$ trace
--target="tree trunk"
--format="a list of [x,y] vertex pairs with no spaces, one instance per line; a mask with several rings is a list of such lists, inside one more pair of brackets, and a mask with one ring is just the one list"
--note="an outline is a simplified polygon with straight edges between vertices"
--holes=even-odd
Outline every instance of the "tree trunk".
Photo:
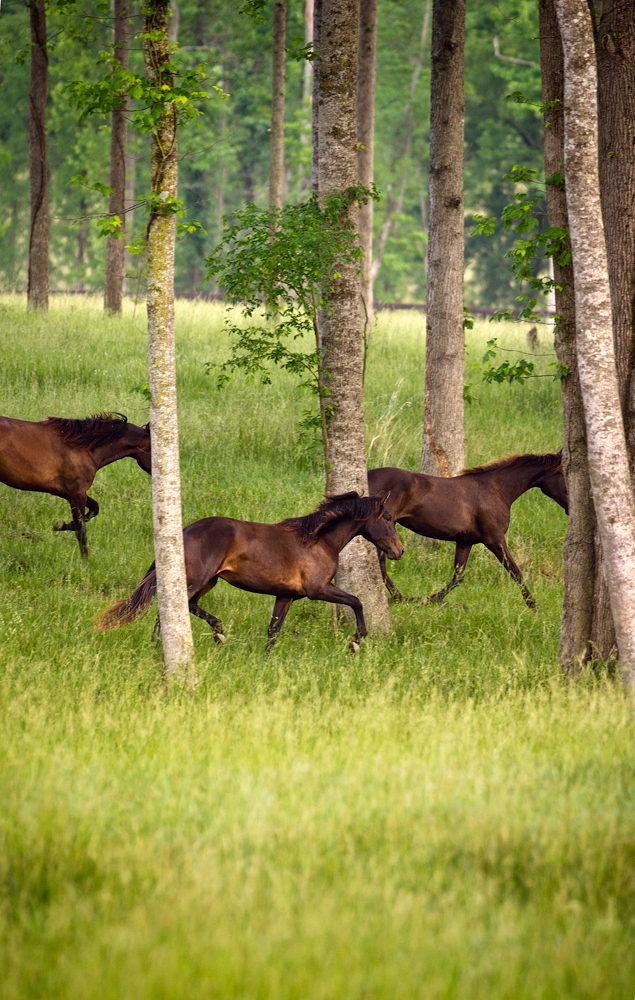
[[[554,261],[556,313],[558,317],[555,333],[555,348],[559,364],[568,366],[569,373],[562,381],[563,418],[564,422],[563,467],[569,498],[569,520],[564,546],[564,588],[559,653],[560,664],[567,670],[589,658],[592,626],[595,565],[594,535],[596,521],[589,479],[585,423],[576,356],[573,265],[563,267]],[[545,179],[563,171],[564,149],[564,64],[554,0],[539,0],[542,103],[556,102],[544,112],[544,163]],[[549,226],[569,229],[565,187],[550,184],[545,188]]]
[[[357,89],[357,101],[358,179],[360,184],[370,189],[373,181],[374,125],[377,29],[377,0],[360,0],[359,47]],[[359,212],[359,224],[360,242],[364,251],[363,272],[360,279],[360,289],[363,309],[364,343],[366,347],[374,322],[372,275],[373,220],[373,200],[369,199]]]
[[[174,329],[174,279],[175,213],[167,209],[153,209],[148,223],[147,246],[147,294],[152,475],[154,537],[158,598],[165,668],[169,675],[195,679],[193,643],[188,605],[183,546],[176,389]],[[176,107],[166,104],[152,139],[151,168],[151,191],[163,198],[177,198],[177,128]],[[144,11],[144,32],[152,36],[144,40],[144,61],[147,80],[172,87],[171,73],[164,68],[169,62],[168,20],[169,0],[146,0]]]
[[[112,190],[109,201],[109,214],[120,216],[122,238],[117,239],[115,233],[110,233],[107,238],[104,301],[104,309],[115,316],[121,314],[125,262],[126,200],[126,162],[127,144],[126,95],[122,92],[120,105],[112,111],[111,125],[110,172],[110,186]],[[114,56],[122,67],[127,68],[129,63],[130,11],[130,0],[114,0]]]
[[465,465],[464,415],[463,387],[464,383],[463,276],[464,241],[463,177],[465,0],[434,0],[432,22],[430,158],[429,169],[429,248],[427,296],[426,364],[424,410],[424,434],[421,469],[423,473],[445,476],[456,476]]
[[286,33],[286,0],[274,0],[273,47],[272,96],[269,183],[269,210],[282,209],[283,201],[284,166],[284,127],[285,105],[285,55]]
[[[126,159],[126,174],[125,197],[126,221],[126,229],[129,237],[134,233],[134,212],[133,208],[135,197],[135,182],[136,156],[127,148]],[[130,291],[127,273],[129,268],[134,266],[135,261],[134,256],[124,249],[124,270],[122,286],[122,293],[124,294]]]
[[[329,427],[332,489],[335,494],[357,489],[360,494],[368,493],[363,410],[363,374],[359,290],[359,281],[353,264],[342,265],[329,301],[328,315],[323,316],[325,366],[328,372],[331,399],[336,408]],[[323,0],[320,40],[319,87],[319,161],[318,165],[319,195],[322,200],[332,192],[343,191],[357,184],[357,104],[358,0]],[[358,537],[342,551],[337,579],[338,586],[357,595],[363,603],[369,629],[386,629],[390,626],[388,608],[375,547]]]
[[171,0],[170,5],[170,13],[171,13],[168,30],[168,37],[171,44],[175,46],[178,45],[178,40],[180,20],[180,9],[177,0]]
[[29,148],[30,180],[30,222],[27,308],[48,310],[49,281],[49,225],[48,212],[46,106],[48,82],[48,59],[46,25],[45,0],[30,0],[31,59]]
[[[620,4],[603,3],[597,28],[596,47],[598,66],[599,147],[600,187],[611,293],[613,332],[619,390],[632,474],[635,456],[635,219],[633,208],[635,197],[635,162],[633,154],[635,147],[635,21],[632,3]],[[593,642],[601,658],[608,657],[615,640],[604,573],[600,572],[596,584]]]
[[[314,17],[314,0],[305,0],[305,12],[304,16],[305,28],[305,45],[313,43]],[[303,89],[302,93],[303,101],[307,101],[311,97],[313,78],[313,68],[311,60],[305,60],[303,68]]]
[[597,78],[593,33],[589,8],[580,0],[555,0],[564,54],[565,179],[574,268],[578,366],[585,413],[590,478],[603,553],[611,607],[625,685],[630,692],[635,693],[635,511],[621,410],[613,341],[608,268],[599,192]]
[[319,187],[319,107],[320,95],[319,91],[320,85],[320,41],[323,0],[314,0],[313,19],[313,50],[316,54],[313,63],[312,115],[312,190],[317,194]]
[[[390,195],[387,199],[384,218],[372,270],[373,284],[380,270],[386,243],[392,227],[393,219],[393,208],[395,216],[401,213],[407,182],[409,161],[414,123],[413,110],[413,101],[418,81],[423,65],[426,49],[426,44],[429,27],[431,0],[426,0],[426,4],[422,26],[419,51],[418,57],[414,64],[408,101],[404,110],[406,129],[404,142],[402,179],[398,195],[393,207],[393,199]],[[392,192],[392,185],[389,185],[389,191]]]

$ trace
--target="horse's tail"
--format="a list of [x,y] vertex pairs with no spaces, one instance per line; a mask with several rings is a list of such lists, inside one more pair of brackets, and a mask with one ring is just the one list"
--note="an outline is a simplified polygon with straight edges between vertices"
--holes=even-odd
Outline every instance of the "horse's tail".
[[97,630],[104,630],[128,624],[141,615],[146,613],[156,592],[156,571],[154,562],[139,585],[129,597],[117,603],[110,608],[98,615],[95,619],[98,623],[96,626]]

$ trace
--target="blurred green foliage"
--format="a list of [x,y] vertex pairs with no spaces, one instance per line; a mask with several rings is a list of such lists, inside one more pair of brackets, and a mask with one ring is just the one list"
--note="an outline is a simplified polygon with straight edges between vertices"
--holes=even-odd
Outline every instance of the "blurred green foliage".
[[[176,291],[198,291],[205,272],[204,262],[222,233],[222,216],[252,201],[264,208],[267,190],[271,75],[272,3],[260,6],[257,20],[226,0],[181,0],[179,7],[178,59],[187,70],[206,62],[207,83],[231,94],[228,100],[212,100],[202,105],[201,130],[189,129],[180,135],[180,194],[191,217],[204,227],[186,235],[177,248]],[[514,298],[514,282],[503,259],[512,242],[512,234],[500,233],[493,238],[470,236],[474,214],[499,217],[513,195],[513,185],[504,178],[515,162],[541,170],[542,128],[538,106],[503,102],[506,95],[520,91],[529,100],[540,103],[537,7],[529,0],[482,0],[467,13],[465,188],[466,224],[466,298],[469,303],[508,306]],[[47,12],[51,50],[48,113],[51,231],[51,287],[98,290],[103,286],[105,245],[93,220],[79,217],[101,214],[108,206],[94,184],[109,182],[109,118],[96,115],[82,123],[64,88],[74,79],[94,83],[102,72],[98,55],[110,45],[112,21],[102,4],[89,0],[76,15],[73,3],[52,3]],[[375,179],[383,198],[375,210],[376,238],[381,230],[390,191],[395,198],[405,179],[403,204],[393,220],[374,292],[380,301],[425,299],[427,168],[429,148],[429,26],[421,68],[409,108],[409,94],[420,49],[426,0],[379,0],[375,159]],[[18,0],[5,0],[0,18],[2,73],[0,96],[0,164],[4,178],[0,191],[0,289],[18,289],[26,286],[29,206],[28,179],[29,10]],[[307,197],[310,189],[310,100],[302,99],[306,61],[287,58],[285,177],[285,201],[290,204]],[[149,137],[129,134],[132,161],[131,194],[141,198],[149,190]],[[289,2],[287,44],[293,47],[304,34],[304,3]],[[134,212],[129,237],[142,236],[147,219],[141,210]],[[77,37],[91,11],[95,16],[92,38]],[[131,70],[141,72],[140,42],[131,49]],[[141,30],[140,5],[133,4],[133,31]],[[130,284],[133,288],[139,263],[129,259]],[[68,187],[75,175],[85,176],[88,185]],[[409,155],[404,153],[410,120],[413,124]],[[495,37],[500,55],[534,64],[530,66],[495,56]]]

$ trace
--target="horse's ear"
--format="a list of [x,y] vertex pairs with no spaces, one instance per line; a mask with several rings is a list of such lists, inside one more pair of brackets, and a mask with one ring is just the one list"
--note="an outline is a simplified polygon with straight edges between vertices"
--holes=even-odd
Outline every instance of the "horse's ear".
[[384,505],[391,494],[391,491],[381,490],[373,497],[378,500],[380,500]]
[[145,425],[144,429],[149,435],[150,433],[150,424],[149,422]]

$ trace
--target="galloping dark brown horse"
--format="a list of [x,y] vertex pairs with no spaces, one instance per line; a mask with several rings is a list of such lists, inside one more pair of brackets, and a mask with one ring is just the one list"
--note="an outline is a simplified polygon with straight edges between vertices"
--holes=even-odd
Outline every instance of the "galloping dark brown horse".
[[37,423],[0,416],[0,482],[20,490],[42,492],[61,497],[69,502],[73,519],[71,523],[56,522],[53,531],[75,530],[82,555],[87,555],[85,522],[99,514],[99,503],[86,495],[98,470],[122,458],[133,457],[145,472],[151,474],[151,459],[149,425],[142,427],[128,423],[127,418],[121,414],[103,413],[84,419],[70,419],[51,417]]
[[[292,602],[305,597],[350,606],[355,613],[357,629],[350,649],[356,651],[355,639],[363,639],[367,634],[361,600],[330,583],[337,569],[339,553],[352,538],[361,534],[392,560],[399,559],[404,551],[382,494],[364,498],[352,492],[341,495],[327,496],[314,513],[273,524],[247,522],[225,517],[213,517],[200,520],[184,528],[185,561],[190,612],[208,623],[216,640],[222,643],[225,638],[220,620],[201,609],[197,602],[215,586],[219,578],[242,590],[276,597],[268,633],[267,653],[272,648]],[[146,611],[156,591],[156,572],[154,562],[132,595],[101,614],[98,628],[105,629],[127,624]]]
[[[423,536],[456,543],[453,577],[446,587],[426,598],[426,603],[443,601],[447,593],[462,582],[472,546],[481,542],[491,551],[521,587],[521,591],[528,606],[535,607],[535,601],[523,580],[521,571],[514,561],[505,538],[510,519],[510,509],[514,501],[531,488],[537,488],[560,505],[568,514],[568,497],[559,454],[534,454],[516,455],[466,470],[459,476],[448,478],[435,477],[394,468],[382,468],[368,471],[369,491],[390,491],[386,504],[396,522]],[[386,556],[380,552],[379,557],[385,583],[391,595],[398,600],[404,599],[386,572]]]

